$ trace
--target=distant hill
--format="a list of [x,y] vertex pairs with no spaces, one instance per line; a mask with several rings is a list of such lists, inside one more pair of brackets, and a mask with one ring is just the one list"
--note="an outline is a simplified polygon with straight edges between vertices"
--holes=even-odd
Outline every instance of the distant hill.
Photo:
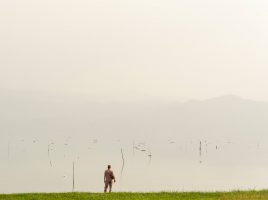
[[129,136],[134,137],[143,137],[155,135],[162,136],[167,136],[180,139],[186,137],[205,138],[209,137],[215,138],[244,137],[248,138],[255,137],[264,137],[268,131],[268,103],[255,101],[241,98],[233,95],[228,95],[200,101],[194,100],[183,102],[168,102],[164,103],[144,102],[113,102],[103,101],[99,102],[90,98],[65,95],[10,91],[1,89],[0,92],[0,124],[1,136],[32,134],[36,135],[41,134],[51,135],[58,134],[91,134],[99,136],[106,135],[121,137]]

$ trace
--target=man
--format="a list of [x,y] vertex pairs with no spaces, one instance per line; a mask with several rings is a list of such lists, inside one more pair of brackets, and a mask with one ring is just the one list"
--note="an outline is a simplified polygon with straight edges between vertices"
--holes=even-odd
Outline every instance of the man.
[[104,176],[104,181],[105,185],[104,190],[105,194],[107,191],[108,185],[109,187],[109,192],[111,192],[112,188],[112,183],[113,179],[115,183],[116,182],[113,172],[111,169],[111,165],[108,165],[108,169],[106,171],[105,169]]

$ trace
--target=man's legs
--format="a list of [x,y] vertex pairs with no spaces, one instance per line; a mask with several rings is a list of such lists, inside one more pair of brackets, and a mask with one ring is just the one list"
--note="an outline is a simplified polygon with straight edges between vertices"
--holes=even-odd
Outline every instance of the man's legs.
[[113,191],[112,190],[112,180],[109,184],[109,192]]
[[105,182],[104,192],[106,193],[107,191],[108,186],[108,182]]

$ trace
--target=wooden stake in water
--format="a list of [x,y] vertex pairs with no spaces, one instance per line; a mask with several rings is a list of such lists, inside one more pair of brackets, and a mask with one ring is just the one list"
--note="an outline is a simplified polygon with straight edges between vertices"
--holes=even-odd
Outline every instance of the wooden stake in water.
[[75,186],[75,173],[74,175],[75,168],[75,164],[73,160],[73,179],[72,192],[74,192]]
[[122,164],[121,173],[121,177],[124,169],[124,158],[123,149],[121,148]]
[[199,149],[200,163],[202,163],[202,142],[200,141]]
[[152,156],[150,149],[148,149],[149,153],[148,155],[149,159],[149,166],[151,164],[151,160]]

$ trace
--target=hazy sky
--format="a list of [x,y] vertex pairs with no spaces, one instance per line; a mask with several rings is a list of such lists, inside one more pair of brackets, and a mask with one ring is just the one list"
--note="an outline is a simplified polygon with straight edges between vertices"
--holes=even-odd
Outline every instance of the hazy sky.
[[226,94],[234,94],[253,99],[268,100],[268,62],[267,58],[268,46],[268,0],[262,0],[125,0],[8,0],[0,0],[0,88],[70,92],[113,97],[118,99],[128,97],[142,98],[148,96],[167,99],[186,98],[206,98]]

